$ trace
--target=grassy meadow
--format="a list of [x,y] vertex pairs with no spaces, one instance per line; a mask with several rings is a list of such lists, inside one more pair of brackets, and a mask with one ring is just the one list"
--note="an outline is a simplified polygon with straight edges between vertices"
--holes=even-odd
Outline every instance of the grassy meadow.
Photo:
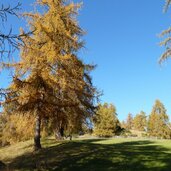
[[0,148],[0,161],[3,161],[7,166],[7,170],[48,170],[71,171],[116,171],[135,171],[133,170],[142,171],[157,171],[161,170],[166,171],[171,171],[171,140],[148,140],[125,138],[101,139],[91,139],[68,141],[58,142],[52,138],[50,139],[43,140],[42,143],[44,148],[38,152],[32,152],[32,141],[23,142],[4,148]]

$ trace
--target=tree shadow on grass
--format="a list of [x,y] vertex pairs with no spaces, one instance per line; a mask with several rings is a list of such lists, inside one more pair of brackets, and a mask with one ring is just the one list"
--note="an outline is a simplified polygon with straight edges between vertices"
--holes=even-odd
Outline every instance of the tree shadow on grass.
[[16,158],[9,164],[9,168],[15,170],[39,170],[74,171],[121,171],[135,171],[133,170],[142,171],[171,171],[171,153],[168,153],[169,149],[163,148],[162,146],[156,145],[151,141],[146,140],[144,141],[136,141],[128,142],[113,144],[94,144],[93,142],[102,141],[101,140],[94,139],[96,140],[87,140],[70,142],[57,145],[47,148],[43,149],[37,153],[29,153],[22,156]]

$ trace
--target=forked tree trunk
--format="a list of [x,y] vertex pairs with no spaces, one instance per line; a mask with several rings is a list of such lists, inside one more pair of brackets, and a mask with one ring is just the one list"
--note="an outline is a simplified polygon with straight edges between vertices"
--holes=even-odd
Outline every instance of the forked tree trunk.
[[36,118],[35,125],[35,129],[34,144],[34,151],[38,151],[37,150],[41,149],[41,145],[40,141],[41,135],[40,134],[41,120],[40,115],[37,115]]

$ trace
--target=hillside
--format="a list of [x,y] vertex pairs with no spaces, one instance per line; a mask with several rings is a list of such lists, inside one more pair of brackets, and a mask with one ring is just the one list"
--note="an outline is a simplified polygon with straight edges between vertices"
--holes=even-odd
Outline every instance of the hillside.
[[70,141],[58,142],[51,138],[52,139],[47,139],[42,142],[44,148],[40,151],[36,153],[32,152],[32,141],[23,142],[7,147],[0,149],[0,161],[4,162],[10,171],[13,170],[61,170],[59,171],[66,170],[72,171],[77,170],[85,171],[94,170],[100,170],[104,171],[109,170],[124,170],[128,171],[135,170],[141,171],[148,170],[152,171],[155,170],[171,170],[171,140],[158,140],[156,141],[121,138],[113,139],[96,139],[78,140]]

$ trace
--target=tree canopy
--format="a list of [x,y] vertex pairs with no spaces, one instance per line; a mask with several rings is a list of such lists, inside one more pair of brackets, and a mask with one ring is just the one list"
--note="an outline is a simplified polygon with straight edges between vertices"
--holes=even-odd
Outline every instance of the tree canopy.
[[[94,113],[94,102],[96,95],[96,90],[93,86],[89,72],[94,69],[95,66],[85,64],[77,55],[78,50],[83,47],[83,42],[79,39],[84,33],[78,24],[76,18],[78,9],[81,5],[72,3],[68,3],[62,0],[41,0],[37,2],[40,8],[47,7],[45,13],[27,13],[23,15],[28,19],[28,21],[32,35],[27,35],[22,38],[24,46],[20,47],[21,54],[20,55],[20,61],[17,63],[6,64],[6,66],[14,67],[15,71],[15,75],[9,89],[9,94],[6,103],[16,102],[17,104],[16,112],[25,113],[29,113],[35,116],[35,123],[36,127],[35,136],[35,149],[41,148],[40,141],[40,130],[41,120],[44,118],[50,118],[55,121],[55,125],[58,130],[60,127],[61,123],[69,127],[74,126],[76,121],[84,122],[86,118],[91,117]],[[24,34],[24,30],[21,29],[21,34]]]

